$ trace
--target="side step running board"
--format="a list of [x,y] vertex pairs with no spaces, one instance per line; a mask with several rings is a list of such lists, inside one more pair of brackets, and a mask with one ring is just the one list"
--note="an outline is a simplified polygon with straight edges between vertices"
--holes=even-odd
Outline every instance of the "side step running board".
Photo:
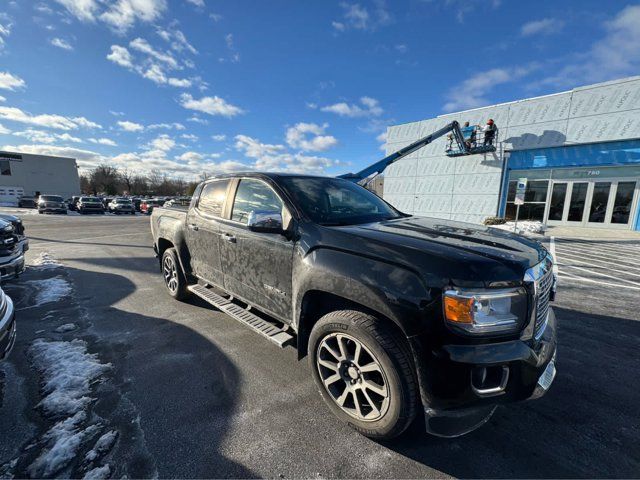
[[188,290],[230,316],[252,328],[252,329],[280,347],[283,348],[293,337],[281,328],[274,324],[257,316],[249,311],[235,304],[206,287],[198,284],[188,286]]

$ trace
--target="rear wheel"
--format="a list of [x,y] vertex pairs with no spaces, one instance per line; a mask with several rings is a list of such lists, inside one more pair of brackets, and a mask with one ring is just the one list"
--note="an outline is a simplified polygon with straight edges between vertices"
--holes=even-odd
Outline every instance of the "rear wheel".
[[380,439],[389,439],[400,435],[411,423],[416,416],[418,405],[417,383],[407,340],[386,323],[368,314],[350,310],[330,312],[320,319],[313,329],[310,338],[308,352],[313,376],[324,400],[335,415],[365,436]]
[[175,248],[172,247],[165,250],[162,256],[161,265],[165,285],[170,295],[177,300],[182,300],[188,297],[187,285],[185,277],[180,266]]

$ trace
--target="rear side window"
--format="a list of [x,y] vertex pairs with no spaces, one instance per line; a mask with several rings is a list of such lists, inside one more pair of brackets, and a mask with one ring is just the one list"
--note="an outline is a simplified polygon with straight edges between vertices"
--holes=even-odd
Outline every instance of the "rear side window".
[[207,214],[217,216],[221,216],[223,206],[226,196],[227,189],[229,182],[228,178],[223,180],[218,180],[212,181],[204,185],[198,201],[198,209]]
[[240,181],[235,198],[232,214],[232,220],[247,224],[251,211],[282,213],[283,204],[279,198],[275,193],[268,185],[261,181],[252,179],[244,179]]

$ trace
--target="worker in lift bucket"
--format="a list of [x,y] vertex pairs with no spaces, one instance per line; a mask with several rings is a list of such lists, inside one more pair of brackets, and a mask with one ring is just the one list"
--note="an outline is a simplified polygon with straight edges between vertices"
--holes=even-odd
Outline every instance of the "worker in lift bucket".
[[484,146],[492,146],[497,131],[497,127],[493,119],[488,119],[487,123],[483,129],[484,135]]
[[466,121],[461,129],[461,131],[466,146],[468,150],[474,146],[475,146],[476,138],[476,126],[470,126],[470,122]]

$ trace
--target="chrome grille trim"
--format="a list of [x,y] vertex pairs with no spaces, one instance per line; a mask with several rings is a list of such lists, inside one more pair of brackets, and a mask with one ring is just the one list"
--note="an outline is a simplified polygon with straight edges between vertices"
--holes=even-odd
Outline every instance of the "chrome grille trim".
[[535,340],[539,340],[543,333],[546,327],[548,319],[550,296],[554,283],[553,264],[552,258],[548,255],[543,261],[528,270],[525,274],[525,281],[533,282],[534,288],[533,336]]

